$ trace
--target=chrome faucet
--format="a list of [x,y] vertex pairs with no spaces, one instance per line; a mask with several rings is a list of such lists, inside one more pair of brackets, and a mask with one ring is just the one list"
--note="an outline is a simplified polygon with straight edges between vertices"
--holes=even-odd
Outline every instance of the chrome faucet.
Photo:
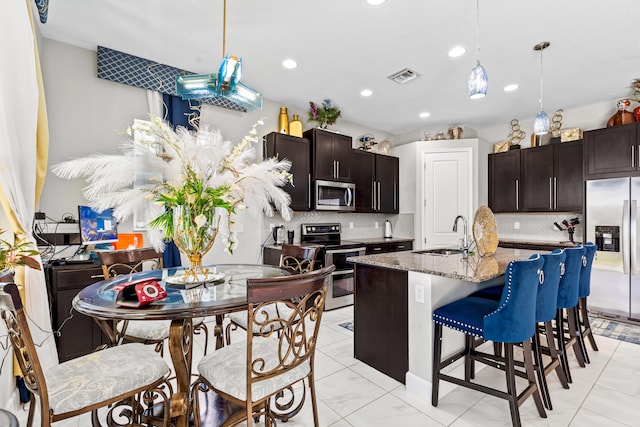
[[457,232],[458,219],[462,219],[463,223],[463,238],[461,244],[461,249],[465,254],[468,252],[470,245],[470,240],[468,234],[468,225],[467,220],[463,215],[458,215],[454,221],[453,228],[453,232]]

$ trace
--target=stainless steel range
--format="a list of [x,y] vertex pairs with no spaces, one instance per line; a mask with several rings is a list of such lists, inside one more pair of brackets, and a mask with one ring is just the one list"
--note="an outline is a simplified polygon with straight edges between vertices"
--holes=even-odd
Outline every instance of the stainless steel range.
[[325,305],[325,311],[353,304],[354,300],[354,275],[353,264],[346,261],[348,257],[364,255],[366,250],[365,244],[357,242],[341,240],[341,225],[337,223],[325,224],[301,224],[301,243],[311,243],[324,246],[317,263],[318,267],[334,264],[336,268],[332,275],[331,285],[328,287]]

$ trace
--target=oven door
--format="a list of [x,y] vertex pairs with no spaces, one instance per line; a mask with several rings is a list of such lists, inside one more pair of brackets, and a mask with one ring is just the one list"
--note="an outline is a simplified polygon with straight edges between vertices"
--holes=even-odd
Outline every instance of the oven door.
[[327,249],[325,253],[324,266],[334,264],[336,268],[332,274],[332,278],[331,283],[327,290],[325,305],[325,310],[329,310],[353,304],[354,300],[353,291],[354,293],[354,273],[353,264],[347,261],[348,257],[364,255],[366,251],[366,247],[360,247],[348,249]]

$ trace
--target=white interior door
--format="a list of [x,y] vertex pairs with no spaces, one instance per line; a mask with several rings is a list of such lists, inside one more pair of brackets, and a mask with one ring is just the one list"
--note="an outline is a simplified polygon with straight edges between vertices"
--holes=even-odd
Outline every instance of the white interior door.
[[470,150],[455,150],[449,151],[427,152],[423,154],[423,166],[424,176],[423,183],[422,242],[424,247],[441,246],[457,246],[463,235],[463,228],[461,223],[457,232],[452,231],[454,220],[457,215],[463,215],[469,223],[468,234],[471,234],[471,223],[473,219],[472,205],[471,158],[472,154]]

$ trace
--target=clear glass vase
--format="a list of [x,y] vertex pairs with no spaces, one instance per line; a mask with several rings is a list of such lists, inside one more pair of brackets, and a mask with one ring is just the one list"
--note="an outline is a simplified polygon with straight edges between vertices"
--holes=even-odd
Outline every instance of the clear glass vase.
[[173,239],[180,252],[184,253],[189,261],[189,267],[185,271],[184,282],[202,282],[207,280],[209,270],[202,267],[202,258],[213,246],[219,227],[219,216],[217,216],[215,210],[207,211],[202,211],[190,206],[178,206],[173,208]]

